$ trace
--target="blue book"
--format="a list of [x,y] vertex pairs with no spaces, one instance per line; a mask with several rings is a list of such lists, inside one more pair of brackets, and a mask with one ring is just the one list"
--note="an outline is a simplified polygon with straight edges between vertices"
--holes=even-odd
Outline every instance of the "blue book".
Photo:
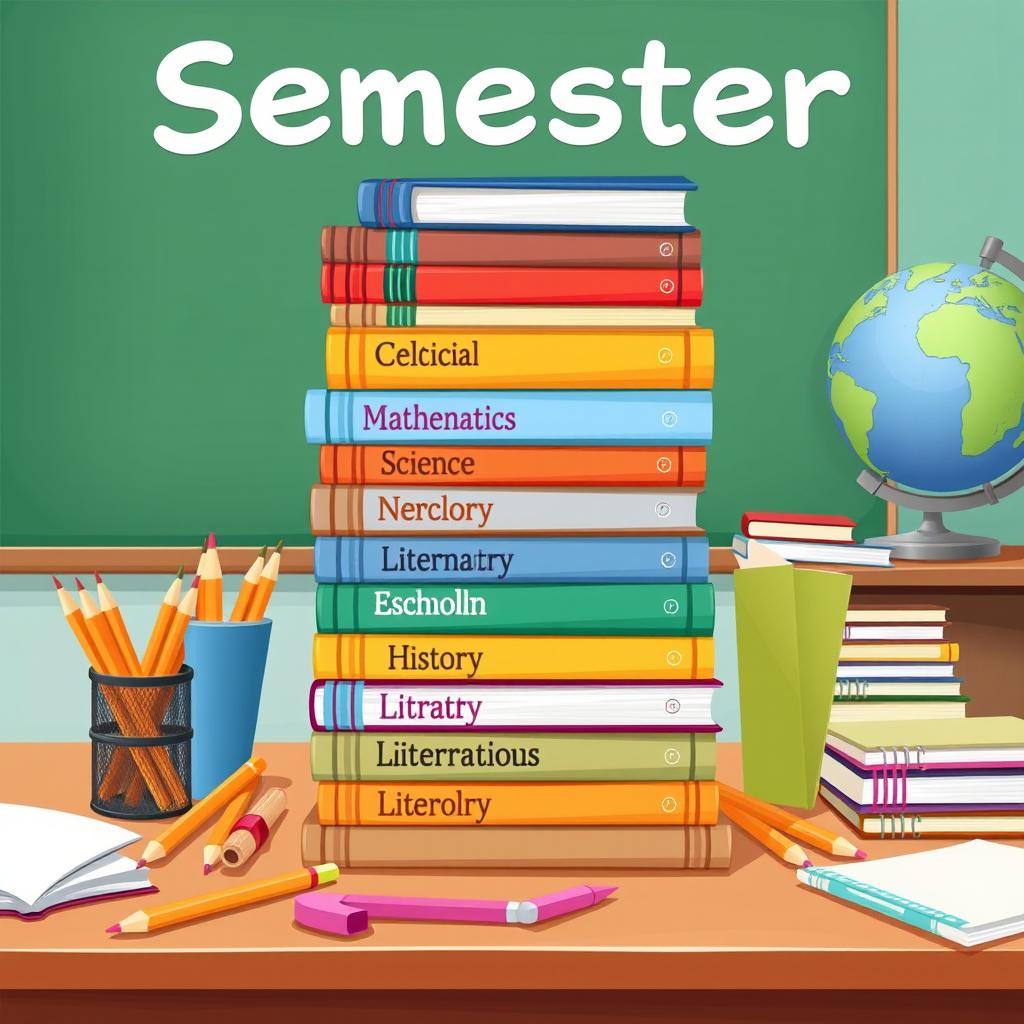
[[359,222],[367,227],[541,231],[645,231],[656,232],[693,230],[684,217],[684,195],[698,187],[683,176],[637,177],[553,177],[370,179],[361,182],[356,193]]
[[527,390],[491,391],[340,391],[310,390],[305,401],[306,440],[312,444],[461,444],[465,445],[530,444],[574,446],[615,445],[708,445],[712,435],[712,400],[710,391],[658,390],[543,391]]
[[703,536],[671,537],[525,537],[485,536],[470,538],[417,536],[347,537],[316,537],[314,552],[314,567],[317,583],[474,583],[497,582],[522,583],[700,583],[708,581],[708,539]]

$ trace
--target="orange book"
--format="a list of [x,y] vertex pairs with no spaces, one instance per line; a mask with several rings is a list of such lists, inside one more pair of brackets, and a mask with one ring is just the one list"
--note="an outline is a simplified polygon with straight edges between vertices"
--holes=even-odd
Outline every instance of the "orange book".
[[693,782],[571,783],[377,783],[321,782],[318,786],[318,817],[321,825],[421,825],[425,826],[548,825],[715,825],[719,817],[718,783],[710,781]]
[[585,448],[518,446],[469,447],[324,445],[320,449],[320,482],[335,485],[364,484],[381,487],[392,484],[435,486],[619,486],[624,487],[653,486],[703,489],[706,475],[706,449],[699,447],[599,447]]

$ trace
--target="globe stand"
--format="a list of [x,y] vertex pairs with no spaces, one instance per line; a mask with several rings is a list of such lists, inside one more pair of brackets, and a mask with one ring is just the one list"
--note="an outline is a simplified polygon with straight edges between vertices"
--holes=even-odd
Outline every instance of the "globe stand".
[[1024,463],[996,485],[988,483],[976,491],[949,496],[927,495],[907,490],[866,469],[858,476],[857,483],[872,494],[903,507],[921,511],[924,516],[921,526],[914,531],[872,538],[865,542],[869,545],[891,548],[893,557],[914,560],[963,560],[994,557],[1001,552],[1000,542],[994,538],[956,533],[944,528],[942,512],[960,511],[998,502],[1024,485]]

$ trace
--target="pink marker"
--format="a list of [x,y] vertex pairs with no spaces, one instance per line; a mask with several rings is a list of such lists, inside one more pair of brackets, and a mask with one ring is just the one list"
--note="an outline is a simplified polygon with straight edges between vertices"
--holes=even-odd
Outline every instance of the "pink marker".
[[413,920],[499,924],[531,925],[594,906],[616,891],[616,887],[580,885],[531,900],[513,901],[403,897],[315,892],[301,894],[295,898],[294,916],[297,924],[341,935],[352,935],[349,918],[353,910],[365,910],[370,919]]

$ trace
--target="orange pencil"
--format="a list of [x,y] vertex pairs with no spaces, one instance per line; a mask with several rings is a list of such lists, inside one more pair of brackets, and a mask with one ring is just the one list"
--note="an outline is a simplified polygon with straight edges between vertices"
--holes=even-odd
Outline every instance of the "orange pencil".
[[226,806],[221,817],[210,832],[203,853],[203,872],[206,876],[214,868],[221,858],[224,844],[236,822],[246,810],[257,787],[255,780],[238,793]]
[[766,823],[731,805],[725,812],[730,820],[767,849],[786,862],[802,867],[812,866],[812,862],[807,857],[801,847]]
[[106,666],[103,670],[106,674],[124,676],[130,675],[128,665],[121,654],[109,622],[103,615],[80,579],[76,577],[75,581],[86,627],[100,656],[102,664]]
[[236,622],[245,620],[247,611],[251,605],[266,559],[267,546],[263,546],[260,550],[258,555],[245,575],[231,615],[230,620]]
[[100,610],[109,625],[122,658],[128,668],[130,675],[141,675],[141,665],[124,622],[118,603],[98,572],[94,574],[97,584]]
[[245,621],[258,621],[263,618],[279,575],[283,540],[280,540],[261,571],[251,604],[245,616]]
[[144,911],[138,911],[106,929],[107,933],[145,933],[219,913],[249,906],[256,903],[304,891],[334,882],[339,876],[339,867],[333,863],[326,863],[310,868],[305,868],[256,882],[249,882],[213,893],[201,895]]
[[81,610],[56,576],[51,576],[57,590],[62,611],[68,624],[79,643],[91,667],[98,672],[103,671],[100,655],[85,625],[84,618]]
[[162,603],[142,660],[140,674],[144,676],[154,676],[158,658],[170,625],[179,603],[184,569],[180,567],[176,577],[168,589]]
[[216,545],[215,535],[211,532],[207,538],[205,555],[201,558],[200,575],[200,595],[198,600],[196,618],[206,621],[223,621],[223,585],[222,572]]
[[[202,579],[205,567],[206,555],[208,550],[209,536],[203,542],[200,555],[195,574]],[[205,594],[201,593],[197,601],[196,618],[202,618],[205,613]]]
[[727,812],[736,809],[760,820],[783,833],[834,856],[849,857],[865,859],[868,854],[858,849],[844,837],[789,813],[773,805],[752,797],[732,787],[720,782],[719,787],[721,805]]
[[193,805],[191,809],[179,818],[155,839],[148,843],[138,863],[139,867],[163,858],[183,842],[209,818],[228,803],[243,789],[253,784],[266,769],[265,759],[257,756],[248,760],[204,798]]
[[180,668],[180,651],[187,627],[195,612],[197,603],[200,579],[197,575],[179,604],[169,626],[166,637],[155,667],[154,674],[158,676],[173,674]]

